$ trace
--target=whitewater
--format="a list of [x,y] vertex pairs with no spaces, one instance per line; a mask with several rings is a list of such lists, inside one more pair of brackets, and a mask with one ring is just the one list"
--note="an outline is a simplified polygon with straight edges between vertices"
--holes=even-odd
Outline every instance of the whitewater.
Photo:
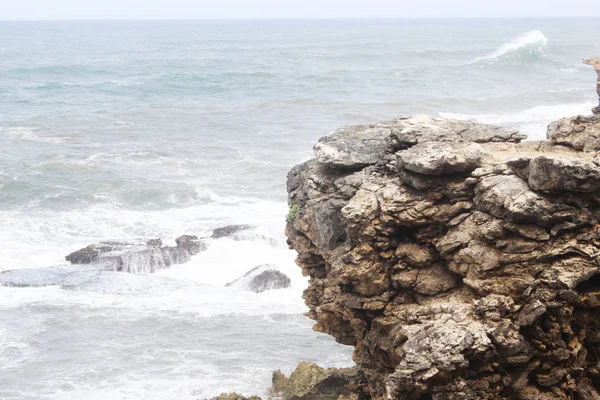
[[[518,128],[532,139],[544,138],[547,123],[564,116],[589,113],[595,102],[595,71],[581,64],[581,58],[600,54],[598,19],[511,20],[425,20],[67,22],[0,22],[0,271],[68,265],[64,257],[75,250],[104,240],[136,241],[159,238],[168,246],[184,233],[206,238],[208,248],[187,262],[150,274],[109,273],[83,284],[41,287],[0,287],[0,399],[21,400],[119,399],[186,400],[207,398],[228,390],[266,396],[273,370],[292,371],[301,360],[337,367],[352,365],[351,348],[337,344],[331,337],[312,331],[301,296],[307,282],[295,264],[284,235],[287,207],[285,181],[289,168],[312,157],[311,147],[319,137],[341,126],[422,113],[460,119],[471,119]],[[291,278],[291,288],[255,293],[226,285],[257,266],[268,264]],[[209,239],[214,229],[233,224],[247,224],[254,228],[234,237]]]

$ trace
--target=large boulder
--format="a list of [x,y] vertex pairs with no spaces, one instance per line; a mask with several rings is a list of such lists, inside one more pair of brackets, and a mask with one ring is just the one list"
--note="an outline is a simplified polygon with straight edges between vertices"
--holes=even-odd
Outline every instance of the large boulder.
[[332,335],[339,343],[355,346],[354,359],[365,378],[352,387],[350,396],[406,400],[433,399],[455,400],[504,399],[600,399],[600,205],[600,167],[593,151],[600,149],[600,126],[596,117],[576,117],[550,125],[548,142],[521,142],[523,136],[511,129],[424,116],[418,116],[340,130],[319,141],[315,149],[316,158],[294,167],[288,176],[288,204],[297,211],[287,222],[286,233],[291,247],[298,252],[297,263],[310,278],[304,297],[316,330]]
[[256,293],[261,293],[265,291],[270,290],[289,288],[291,285],[291,279],[271,265],[265,264],[254,268],[236,280],[226,284],[226,286],[235,289],[252,291]]
[[64,258],[72,264],[97,265],[105,269],[133,273],[152,273],[170,267],[171,265],[185,263],[193,256],[207,248],[205,241],[189,234],[176,238],[176,246],[163,246],[161,239],[153,239],[145,241],[132,242],[118,241],[107,241],[85,247],[70,254]]

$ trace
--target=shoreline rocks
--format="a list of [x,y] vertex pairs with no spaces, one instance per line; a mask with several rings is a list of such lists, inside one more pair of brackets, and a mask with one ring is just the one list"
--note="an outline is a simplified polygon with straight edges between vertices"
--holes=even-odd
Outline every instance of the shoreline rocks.
[[91,245],[67,255],[65,259],[72,264],[90,265],[98,265],[102,268],[121,272],[138,273],[152,273],[170,267],[171,265],[184,263],[200,252],[206,250],[207,246],[203,240],[191,235],[184,235],[176,239],[176,246],[163,246],[160,238],[137,242],[106,241]]
[[310,279],[304,298],[316,330],[333,336],[340,343],[355,346],[354,359],[365,379],[352,393],[374,399],[517,399],[528,400],[565,399],[600,399],[600,233],[600,160],[594,152],[600,148],[600,122],[597,117],[572,117],[550,124],[547,141],[523,142],[524,136],[511,129],[484,125],[474,122],[419,116],[374,124],[343,128],[320,140],[315,147],[316,158],[294,167],[288,175],[288,203],[298,211],[285,227],[290,246],[298,252],[297,263]]
[[[288,378],[279,370],[273,372],[272,385],[269,399],[294,400],[358,400],[364,398],[351,393],[357,389],[362,378],[357,368],[331,368],[325,369],[312,362],[301,362]],[[262,400],[256,396],[247,396],[236,393],[224,393],[210,400]]]

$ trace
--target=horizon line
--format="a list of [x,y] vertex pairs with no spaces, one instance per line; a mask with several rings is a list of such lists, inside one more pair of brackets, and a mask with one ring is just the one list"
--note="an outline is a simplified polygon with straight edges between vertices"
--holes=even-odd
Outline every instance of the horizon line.
[[390,17],[386,16],[360,17],[345,17],[341,16],[327,17],[230,17],[188,18],[132,17],[82,18],[26,18],[4,19],[0,18],[0,22],[112,22],[128,22],[161,21],[165,22],[186,21],[192,22],[197,21],[284,21],[317,21],[340,20],[444,20],[491,20],[514,19],[589,19],[600,18],[600,15],[583,15],[567,16],[554,15],[550,16],[414,16]]

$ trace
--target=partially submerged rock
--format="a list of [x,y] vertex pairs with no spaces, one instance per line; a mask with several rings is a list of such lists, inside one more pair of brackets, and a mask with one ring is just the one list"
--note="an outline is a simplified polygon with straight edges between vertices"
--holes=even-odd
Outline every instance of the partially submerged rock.
[[176,239],[176,246],[162,246],[161,239],[153,239],[146,241],[135,242],[109,241],[91,245],[67,255],[65,259],[73,264],[92,264],[101,266],[105,269],[134,273],[151,273],[161,269],[167,268],[175,264],[180,264],[189,261],[192,256],[206,249],[206,244],[203,240],[191,235],[184,235]]
[[244,224],[238,225],[229,225],[222,227],[214,229],[211,238],[215,239],[234,236],[238,232],[249,230],[253,228],[253,226]]
[[225,285],[235,289],[252,291],[256,293],[260,293],[269,290],[289,288],[291,285],[291,279],[271,265],[265,264],[254,268],[241,277]]
[[311,362],[301,362],[288,379],[281,371],[275,371],[273,375],[273,386],[270,393],[275,396],[280,397],[284,400],[337,400],[341,396],[348,396],[350,393],[350,386],[353,381],[357,379],[358,373],[357,368],[349,368],[339,369],[335,368],[325,369]]
[[475,123],[420,116],[338,130],[315,145],[315,159],[294,167],[288,176],[289,205],[299,205],[297,214],[285,228],[290,244],[298,253],[297,263],[311,282],[303,297],[316,324],[314,329],[334,336],[338,342],[355,346],[354,359],[367,380],[353,394],[363,392],[373,399],[591,399],[600,399],[600,230],[600,166],[593,151],[600,149],[600,121],[595,117],[578,117],[551,123],[548,142],[519,142],[524,137],[514,130]]
[[262,400],[260,397],[256,396],[247,396],[249,397],[236,393],[225,393],[218,396],[212,398],[209,400]]

